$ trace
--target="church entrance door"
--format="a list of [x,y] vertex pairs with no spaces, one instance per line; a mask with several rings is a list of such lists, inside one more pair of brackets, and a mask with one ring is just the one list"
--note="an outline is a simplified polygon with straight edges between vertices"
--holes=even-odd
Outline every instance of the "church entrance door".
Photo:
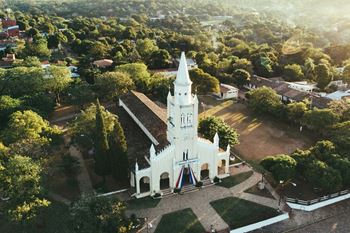
[[183,178],[183,186],[191,184],[190,177],[190,170],[187,166],[185,169],[184,167]]

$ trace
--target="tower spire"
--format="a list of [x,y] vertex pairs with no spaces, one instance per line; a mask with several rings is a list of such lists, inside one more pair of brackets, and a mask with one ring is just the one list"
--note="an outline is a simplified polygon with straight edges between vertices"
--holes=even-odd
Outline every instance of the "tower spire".
[[190,80],[187,66],[187,62],[184,51],[183,53],[182,51],[180,61],[177,74],[176,79],[174,83],[176,85],[187,86],[192,84],[192,81]]

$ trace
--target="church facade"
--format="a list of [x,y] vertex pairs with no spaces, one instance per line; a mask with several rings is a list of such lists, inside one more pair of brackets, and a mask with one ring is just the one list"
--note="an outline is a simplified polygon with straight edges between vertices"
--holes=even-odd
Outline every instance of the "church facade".
[[[190,79],[184,53],[182,53],[176,79],[174,82],[174,95],[168,94],[167,101],[166,119],[162,119],[159,124],[159,128],[164,128],[163,143],[159,143],[157,139],[162,132],[148,130],[147,124],[143,123],[141,114],[137,115],[132,109],[134,104],[128,104],[127,99],[120,98],[119,105],[123,107],[150,139],[152,143],[149,150],[149,154],[145,155],[146,165],[140,167],[138,161],[135,162],[134,170],[131,171],[130,182],[131,186],[135,188],[136,192],[135,197],[142,197],[165,192],[172,192],[176,189],[180,189],[187,185],[195,185],[200,181],[212,181],[216,177],[221,177],[228,176],[229,170],[230,147],[229,145],[224,150],[219,147],[219,136],[216,134],[212,142],[199,136],[197,131],[198,125],[198,100],[197,95],[192,94],[192,83]],[[148,101],[142,101],[150,108],[158,108]],[[162,118],[161,113],[155,113],[154,117]],[[157,119],[155,118],[152,123],[157,124]],[[134,93],[135,97],[141,94]]]

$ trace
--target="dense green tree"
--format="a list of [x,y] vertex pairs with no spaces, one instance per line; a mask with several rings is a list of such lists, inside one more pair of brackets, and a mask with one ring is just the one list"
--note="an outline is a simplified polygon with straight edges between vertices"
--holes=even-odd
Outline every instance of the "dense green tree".
[[307,103],[303,102],[292,102],[287,105],[287,111],[288,119],[293,122],[299,124],[305,113],[308,109]]
[[321,63],[315,67],[315,73],[317,85],[321,90],[324,90],[327,86],[332,80],[333,79],[333,75],[330,70],[329,66],[326,64]]
[[336,153],[336,150],[334,145],[331,141],[325,140],[321,141],[318,141],[311,149],[310,147],[310,152],[318,159],[325,162],[329,161],[332,155]]
[[73,204],[70,210],[71,215],[72,219],[72,223],[74,226],[75,232],[80,233],[86,233],[90,232],[99,233],[125,233],[130,232],[132,226],[130,220],[126,217],[125,212],[126,208],[125,204],[116,199],[108,197],[84,196]]
[[105,177],[111,173],[111,161],[109,153],[109,148],[107,135],[107,131],[102,113],[101,107],[98,99],[97,98],[96,109],[96,122],[95,131],[96,129],[94,140],[94,151],[95,169],[95,173],[103,177],[103,183],[105,183]]
[[334,125],[329,132],[331,140],[332,140],[341,151],[343,153],[346,155],[350,156],[350,121],[344,121],[346,122],[339,123]]
[[286,65],[284,68],[283,76],[286,81],[299,81],[303,79],[304,79],[304,75],[301,66],[297,64],[289,64],[291,65]]
[[80,80],[81,79],[76,79],[70,86],[67,91],[69,96],[69,99],[70,103],[71,103],[78,106],[82,109],[84,105],[84,104],[92,102],[95,98],[96,100],[95,94],[89,84],[85,82]]
[[269,156],[263,159],[261,163],[261,164],[264,168],[272,173],[276,181],[286,181],[294,178],[296,171],[297,163],[293,158],[288,155],[286,155],[282,154],[282,155],[273,156]]
[[6,125],[9,119],[9,116],[14,112],[21,109],[22,107],[23,102],[19,99],[12,98],[9,96],[7,96],[3,95],[5,96],[0,96],[0,126],[3,127]]
[[35,139],[39,138],[43,135],[45,131],[49,130],[49,123],[36,113],[30,110],[22,111],[17,111],[10,115],[10,119],[7,127],[3,132],[2,137],[5,142],[11,143],[21,139]]
[[189,71],[189,74],[192,82],[193,82],[192,86],[193,90],[198,92],[199,94],[218,93],[219,93],[219,81],[214,77],[209,74],[198,68]]
[[315,80],[315,68],[316,66],[313,59],[311,58],[307,58],[305,61],[304,66],[304,70],[305,78],[309,80]]
[[155,42],[155,41],[145,38],[147,39],[140,39],[136,41],[136,48],[139,53],[141,56],[146,58],[150,56],[154,51],[158,50],[158,48]]
[[171,65],[172,61],[171,62],[171,57],[168,51],[164,49],[160,49],[152,52],[149,59],[149,66],[153,69],[162,69],[167,68]]
[[[91,148],[91,145],[95,136],[96,128],[96,105],[92,103],[89,107],[82,111],[75,120],[71,123],[69,128],[71,133],[76,141],[83,143],[85,148]],[[115,119],[115,115],[105,110],[103,106],[100,107],[106,128],[107,133],[109,134],[113,131]]]
[[274,90],[268,87],[262,87],[249,91],[248,95],[249,97],[249,107],[254,111],[261,113],[274,113],[279,106],[282,105],[280,98]]
[[47,76],[45,80],[45,88],[49,91],[53,92],[55,94],[56,98],[56,103],[60,103],[60,94],[69,87],[70,83],[74,80],[72,80],[70,71],[66,67],[54,66],[50,66],[48,69],[48,73],[46,74]]
[[233,81],[237,86],[242,87],[250,82],[250,77],[251,77],[248,71],[242,69],[238,69],[234,71],[232,75],[233,79]]
[[109,138],[109,144],[110,152],[112,159],[112,173],[115,178],[120,181],[124,183],[128,180],[129,173],[128,168],[129,168],[129,164],[127,154],[127,145],[126,140],[123,129],[118,119],[116,119],[114,124],[114,128]]
[[137,89],[143,92],[147,92],[149,88],[150,78],[151,77],[146,65],[142,63],[131,63],[129,64],[121,65],[116,68],[116,71],[127,73],[131,77],[134,82]]
[[117,97],[128,92],[130,90],[134,88],[134,83],[133,81],[127,73],[117,72],[106,72],[96,76],[95,81],[95,85],[94,83],[93,88],[99,97],[99,98],[109,100],[113,100]]
[[23,60],[18,60],[20,61],[16,60],[15,62],[15,66],[19,66],[32,67],[41,67],[42,65],[40,61],[37,57],[33,56],[28,56]]
[[36,56],[43,59],[48,59],[51,55],[51,53],[49,49],[48,50],[47,40],[44,38],[40,38],[34,39],[32,43],[26,43],[24,52],[24,56]]
[[350,84],[350,62],[348,65],[347,63],[344,67],[344,69],[342,75],[343,80],[347,83]]
[[304,115],[302,119],[302,124],[321,133],[323,133],[330,127],[339,121],[339,116],[334,113],[329,109],[318,109],[316,108],[312,110],[308,110]]
[[218,133],[219,139],[219,145],[221,148],[225,148],[229,144],[232,146],[238,144],[239,142],[238,138],[239,136],[236,130],[232,128],[224,122],[224,121],[217,117],[212,116],[200,120],[198,127],[198,132],[203,135],[206,139],[210,140],[214,140],[213,139],[216,133]]
[[28,157],[27,157],[17,155],[10,157],[8,161],[0,164],[2,164],[0,175],[0,181],[1,185],[0,190],[3,197],[10,198],[6,203],[4,203],[7,210],[7,213],[11,219],[22,224],[36,217],[38,212],[41,209],[46,207],[51,203],[44,199],[40,199],[40,194],[42,193],[41,180],[41,176],[42,170],[39,163],[34,161]]
[[9,95],[13,97],[20,97],[24,95],[33,95],[44,91],[44,72],[42,68],[36,67],[17,67],[6,70],[3,77],[0,73],[0,93]]
[[339,190],[342,186],[342,178],[340,172],[331,167],[327,166],[327,164],[323,162],[318,160],[314,160],[314,161],[308,164],[307,167],[304,172],[305,174],[306,179],[315,187],[327,192],[334,192],[339,191]]

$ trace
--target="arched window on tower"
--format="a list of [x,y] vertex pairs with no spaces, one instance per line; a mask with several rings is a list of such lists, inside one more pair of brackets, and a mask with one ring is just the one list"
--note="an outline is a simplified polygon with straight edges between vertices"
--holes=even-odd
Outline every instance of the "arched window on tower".
[[193,117],[192,113],[188,113],[187,116],[187,126],[192,126],[193,122]]
[[186,124],[185,119],[185,115],[183,114],[181,114],[181,127],[185,127]]

